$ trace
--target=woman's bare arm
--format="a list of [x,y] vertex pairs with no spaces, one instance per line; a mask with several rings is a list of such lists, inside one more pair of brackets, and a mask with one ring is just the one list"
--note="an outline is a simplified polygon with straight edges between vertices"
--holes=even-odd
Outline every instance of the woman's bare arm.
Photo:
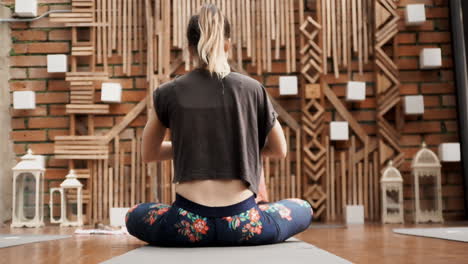
[[261,151],[261,155],[267,157],[280,158],[282,159],[286,157],[287,153],[287,148],[288,148],[283,131],[283,130],[278,120],[277,119],[273,127],[269,133],[267,137],[267,141],[264,147]]
[[147,122],[143,132],[142,141],[142,156],[143,162],[149,162],[163,160],[168,160],[173,159],[172,141],[163,141],[166,133],[166,128],[160,121],[154,111],[151,111]]

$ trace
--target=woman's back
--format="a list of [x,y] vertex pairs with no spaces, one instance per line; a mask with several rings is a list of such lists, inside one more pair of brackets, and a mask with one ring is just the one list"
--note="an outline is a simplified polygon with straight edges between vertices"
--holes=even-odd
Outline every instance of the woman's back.
[[155,109],[161,122],[171,130],[171,136],[174,161],[174,183],[178,183],[176,187],[176,192],[198,203],[211,206],[233,204],[246,198],[257,192],[261,169],[261,162],[260,151],[265,142],[267,134],[274,124],[277,115],[268,99],[265,89],[260,83],[250,77],[235,73],[230,73],[221,80],[211,75],[205,69],[197,69],[163,85],[155,91],[154,96]]

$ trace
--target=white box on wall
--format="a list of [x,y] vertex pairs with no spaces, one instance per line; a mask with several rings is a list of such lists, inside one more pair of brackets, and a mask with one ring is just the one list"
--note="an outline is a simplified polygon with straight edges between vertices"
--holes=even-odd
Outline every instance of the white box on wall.
[[297,95],[298,93],[298,81],[297,76],[280,76],[279,79],[279,89],[280,95]]
[[125,208],[121,207],[123,208],[110,208],[110,226],[117,227],[119,227],[126,226],[125,222],[125,218],[126,214],[130,208]]
[[439,157],[441,161],[448,162],[457,162],[461,160],[461,156],[460,143],[443,143],[439,145]]
[[49,54],[51,55],[47,55],[47,71],[50,73],[62,73],[67,72],[68,68],[67,61],[67,56],[63,54]]
[[349,127],[348,122],[336,121],[330,123],[330,139],[334,141],[347,140],[349,139]]
[[404,110],[406,115],[420,115],[424,114],[424,99],[423,95],[412,95],[410,96],[405,96],[404,99]]
[[408,25],[419,25],[425,22],[426,20],[425,8],[424,4],[410,4],[406,6],[406,8],[405,17],[407,26]]
[[345,215],[346,213],[346,224],[364,224],[364,209],[363,205],[347,205]]
[[122,90],[121,84],[119,83],[102,83],[101,92],[101,101],[104,102],[117,103],[121,102]]
[[38,5],[37,0],[16,0],[15,3],[15,14],[20,17],[36,17],[37,15],[37,7]]
[[35,92],[33,91],[16,91],[14,92],[13,93],[13,108],[16,109],[35,109],[36,105],[35,104]]
[[425,48],[421,50],[420,57],[420,68],[423,69],[431,69],[440,68],[442,65],[442,53],[440,48]]
[[361,82],[349,81],[347,84],[346,96],[346,100],[351,101],[361,101],[365,100],[366,94],[366,84],[365,82]]

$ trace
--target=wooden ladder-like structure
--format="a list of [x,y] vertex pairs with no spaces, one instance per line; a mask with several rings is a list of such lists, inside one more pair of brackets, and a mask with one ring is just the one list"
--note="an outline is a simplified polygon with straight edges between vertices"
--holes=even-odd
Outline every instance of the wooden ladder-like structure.
[[[97,178],[96,167],[103,169],[100,173],[105,173],[109,156],[109,146],[105,136],[95,135],[94,115],[109,114],[109,104],[99,104],[94,101],[95,95],[95,87],[101,82],[110,79],[106,66],[103,72],[97,72],[95,51],[96,45],[96,27],[104,26],[95,22],[95,0],[72,0],[72,12],[51,14],[50,22],[64,23],[66,27],[70,27],[72,35],[72,45],[70,59],[70,71],[66,73],[66,80],[70,85],[70,102],[66,106],[66,112],[70,117],[70,136],[56,136],[54,148],[55,158],[69,160],[69,168],[76,170],[79,179],[84,184],[83,197],[85,222],[89,223],[98,220],[97,212],[91,204],[95,199],[93,189]],[[77,134],[77,117],[87,116],[87,134]],[[75,160],[86,160],[87,168],[76,168]],[[88,61],[87,69],[78,68],[78,62]]]

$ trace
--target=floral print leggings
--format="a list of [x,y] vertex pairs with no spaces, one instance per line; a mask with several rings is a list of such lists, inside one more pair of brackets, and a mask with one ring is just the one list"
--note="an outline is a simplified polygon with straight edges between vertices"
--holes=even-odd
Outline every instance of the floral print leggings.
[[292,236],[305,230],[311,224],[313,212],[310,204],[306,201],[299,199],[286,199],[274,203],[256,204],[254,196],[237,204],[221,207],[209,207],[195,203],[177,194],[176,199],[172,206],[159,203],[144,203],[133,206],[128,212],[125,219],[128,232],[139,239],[151,244],[161,246],[220,246],[253,245],[268,244],[281,242]]

